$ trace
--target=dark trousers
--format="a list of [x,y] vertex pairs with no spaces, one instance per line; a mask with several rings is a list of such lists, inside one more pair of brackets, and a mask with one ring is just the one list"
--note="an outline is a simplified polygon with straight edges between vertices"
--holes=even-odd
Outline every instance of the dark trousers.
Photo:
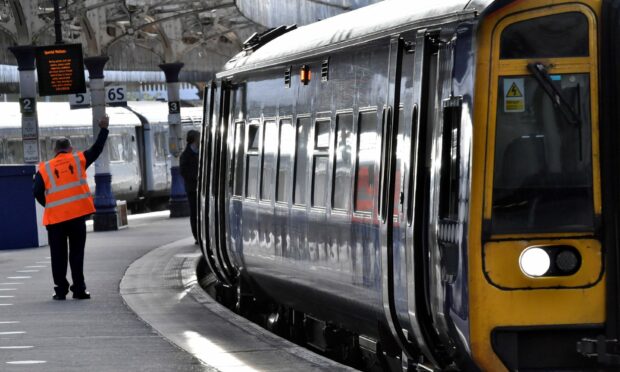
[[190,211],[190,221],[191,229],[194,239],[197,240],[197,194],[195,190],[188,192],[186,190]]
[[[55,288],[56,293],[63,295],[67,293],[70,288],[74,293],[84,292],[86,289],[83,272],[84,250],[86,239],[86,230],[85,217],[80,217],[71,220],[47,226],[51,257],[52,271]],[[73,285],[69,286],[69,283],[66,278],[67,270],[67,258],[71,267]]]

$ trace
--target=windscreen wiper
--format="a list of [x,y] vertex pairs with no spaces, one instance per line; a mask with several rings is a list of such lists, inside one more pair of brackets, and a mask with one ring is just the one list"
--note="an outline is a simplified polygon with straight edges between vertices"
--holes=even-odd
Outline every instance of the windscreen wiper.
[[569,123],[577,126],[581,126],[581,121],[580,116],[562,95],[561,91],[554,85],[552,80],[547,71],[546,67],[541,62],[527,64],[528,69],[534,76],[542,88],[552,101],[555,108],[559,110],[564,117]]
[[560,90],[556,87],[548,73],[546,67],[540,62],[527,64],[528,70],[532,73],[539,84],[551,100],[555,108],[560,112],[567,122],[577,127],[579,134],[579,158],[583,159],[582,129],[581,116],[568,102],[563,96]]

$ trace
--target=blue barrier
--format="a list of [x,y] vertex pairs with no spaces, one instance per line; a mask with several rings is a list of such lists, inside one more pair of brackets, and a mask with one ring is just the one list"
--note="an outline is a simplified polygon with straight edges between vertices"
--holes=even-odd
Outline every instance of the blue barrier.
[[9,249],[37,247],[47,244],[47,233],[41,223],[43,209],[35,200],[32,193],[33,177],[36,171],[36,165],[0,165],[0,249]]

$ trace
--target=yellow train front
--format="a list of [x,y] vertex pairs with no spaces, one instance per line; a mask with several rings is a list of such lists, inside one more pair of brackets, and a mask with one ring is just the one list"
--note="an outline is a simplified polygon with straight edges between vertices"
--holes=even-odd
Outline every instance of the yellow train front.
[[[620,143],[620,0],[446,0],[427,2],[391,0],[294,30],[282,27],[251,39],[206,91],[200,184],[201,245],[208,263],[222,285],[218,293],[238,311],[255,315],[264,310],[269,327],[301,337],[295,340],[346,359],[359,353],[374,356],[384,368],[431,370],[618,370],[620,366],[619,243]],[[257,302],[278,305],[256,307]]]

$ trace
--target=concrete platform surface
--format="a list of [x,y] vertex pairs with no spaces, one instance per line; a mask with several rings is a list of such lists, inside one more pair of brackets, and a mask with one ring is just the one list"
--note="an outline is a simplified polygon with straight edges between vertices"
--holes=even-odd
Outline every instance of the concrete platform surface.
[[51,299],[53,288],[48,247],[14,250],[0,250],[0,371],[150,371],[337,371],[350,369],[319,356],[273,335],[222,307],[211,299],[196,283],[195,268],[200,254],[191,237],[188,218],[170,219],[166,211],[140,216],[130,216],[129,228],[111,232],[89,232],[86,245],[85,264],[85,277],[92,299],[57,301]]

